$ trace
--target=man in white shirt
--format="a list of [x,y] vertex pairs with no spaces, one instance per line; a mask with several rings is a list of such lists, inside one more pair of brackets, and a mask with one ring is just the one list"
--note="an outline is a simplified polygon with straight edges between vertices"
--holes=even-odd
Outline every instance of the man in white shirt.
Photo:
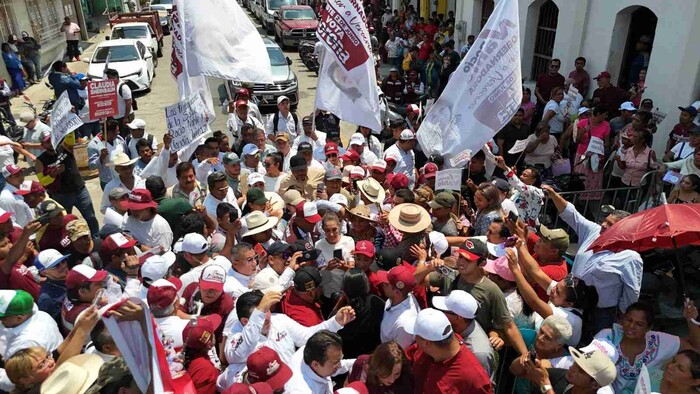
[[300,348],[294,355],[289,365],[293,372],[293,376],[284,387],[284,392],[292,394],[306,394],[329,393],[334,392],[331,377],[349,372],[356,359],[343,360],[342,339],[337,333],[323,330],[311,336],[304,347]]
[[[108,183],[117,177],[115,170],[109,166],[110,158],[117,152],[121,152],[128,153],[126,142],[119,134],[120,130],[120,126],[118,122],[114,120],[108,120],[106,124],[106,130],[97,134],[88,144],[87,153],[88,151],[88,165],[91,170],[99,170],[100,186],[104,189]],[[133,156],[137,160],[138,155]]]
[[293,151],[298,151],[298,147],[300,143],[304,142],[308,142],[312,146],[313,150],[319,149],[323,149],[326,144],[326,133],[316,130],[313,126],[313,121],[311,116],[304,116],[302,120],[303,133],[298,136],[294,141],[292,148]]
[[387,272],[385,271],[377,271],[377,277],[385,297],[387,298],[385,310],[381,324],[380,335],[382,342],[395,341],[404,349],[408,348],[415,340],[414,336],[406,331],[405,327],[410,323],[414,322],[420,310],[416,299],[412,293],[412,290],[416,283],[413,273],[403,266],[396,266]]
[[[181,275],[180,280],[183,286],[177,291],[181,296],[187,286],[198,281],[202,271],[205,267],[211,264],[216,264],[229,271],[232,265],[227,258],[221,255],[211,258],[208,254],[210,244],[201,234],[195,233],[189,233],[184,236],[182,241],[175,245],[175,252],[182,252],[183,257],[192,267],[189,271]],[[231,290],[236,285],[228,275],[224,287],[224,291],[236,297],[247,290],[244,290],[239,293]],[[237,286],[237,291],[240,291],[240,286]]]
[[[46,132],[51,133],[51,128],[47,125],[43,123],[30,111],[26,111],[20,114],[20,121],[16,123],[19,126],[24,126],[24,130],[23,139],[21,143],[23,147],[34,155],[38,156],[45,151],[41,146],[42,133]],[[31,168],[33,165],[33,161],[29,158],[27,158],[27,163]]]
[[145,182],[139,177],[134,174],[134,163],[139,159],[129,159],[128,155],[121,151],[116,151],[111,157],[108,167],[112,167],[117,172],[118,176],[113,179],[108,183],[104,187],[102,199],[100,207],[100,211],[104,214],[107,208],[111,206],[109,199],[109,194],[112,189],[120,187],[128,191],[130,191],[135,188],[142,188],[145,186]]
[[689,140],[686,142],[679,142],[664,156],[663,161],[666,162],[681,160],[685,159],[690,156],[692,156],[696,148],[700,146],[700,127],[695,126],[689,132]]
[[356,317],[353,308],[347,306],[339,309],[337,314],[332,318],[315,326],[305,327],[283,314],[271,313],[271,308],[281,300],[282,296],[279,291],[269,291],[265,294],[259,291],[252,291],[242,295],[236,302],[236,312],[238,320],[233,326],[230,333],[227,337],[224,353],[229,365],[225,375],[234,375],[245,368],[248,356],[260,347],[265,346],[270,347],[278,353],[283,362],[289,363],[294,353],[298,347],[304,346],[312,335],[322,330],[336,332]]
[[118,109],[117,113],[113,118],[120,123],[121,134],[125,135],[127,131],[126,125],[130,122],[133,117],[134,110],[132,106],[133,104],[132,91],[128,85],[120,80],[119,72],[114,69],[107,69],[105,73],[108,79],[118,81],[117,90],[117,103]]
[[358,132],[353,134],[350,139],[349,145],[350,149],[356,151],[360,156],[361,164],[364,166],[370,166],[377,160],[377,156],[371,150],[366,148],[367,142],[363,134]]
[[411,130],[405,129],[400,133],[399,140],[385,151],[385,161],[387,157],[395,157],[397,163],[393,171],[395,174],[402,173],[409,179],[409,188],[413,189],[416,181],[415,154],[413,150],[416,145],[415,135]]
[[158,279],[152,283],[148,289],[146,298],[152,314],[162,334],[161,341],[170,346],[177,351],[183,347],[183,342],[182,333],[185,327],[189,323],[189,319],[183,319],[178,316],[179,304],[180,306],[178,292],[181,288],[181,284],[176,280],[170,281],[163,279]]
[[158,146],[158,142],[155,136],[145,132],[146,122],[143,120],[138,118],[126,125],[130,131],[130,134],[125,138],[128,149],[128,153],[131,158],[135,158],[139,156],[139,153],[136,144],[140,139],[146,139],[153,152],[157,152]]
[[203,202],[203,205],[206,209],[208,215],[215,221],[217,220],[216,212],[218,205],[222,202],[226,202],[234,206],[239,211],[239,217],[242,217],[234,192],[228,184],[227,178],[224,172],[215,172],[210,174],[207,179],[208,193]]
[[24,176],[21,169],[16,164],[10,164],[2,168],[1,172],[7,183],[0,193],[0,207],[6,211],[14,213],[15,221],[20,227],[24,227],[34,219],[34,212],[25,202],[22,196],[15,194],[24,181]]
[[282,171],[286,173],[290,172],[290,158],[296,154],[291,148],[288,134],[284,132],[280,132],[275,135],[274,140],[275,146],[277,150],[283,157],[283,164]]
[[297,115],[292,113],[290,110],[290,101],[288,97],[284,96],[280,96],[277,100],[278,111],[271,117],[269,119],[266,126],[266,133],[269,139],[273,139],[278,132],[286,132],[289,136],[290,141],[294,141],[301,131],[301,127],[299,123]]
[[229,113],[227,124],[229,130],[234,139],[234,142],[240,138],[240,131],[242,126],[247,123],[253,125],[255,129],[264,129],[262,122],[255,117],[249,114],[249,101],[240,99],[235,102],[235,108],[233,113]]
[[245,174],[258,173],[262,175],[266,173],[265,169],[260,159],[260,154],[261,152],[257,145],[251,143],[244,146],[242,151],[242,155],[241,174]]
[[71,20],[67,15],[64,19],[64,23],[61,25],[60,32],[64,32],[67,46],[66,54],[71,62],[74,58],[78,61],[80,61],[80,54],[79,47],[80,35],[81,29],[77,23],[71,22]]
[[167,221],[161,216],[157,214],[158,203],[153,200],[150,191],[146,189],[137,188],[130,192],[126,206],[129,210],[124,222],[124,230],[128,231],[141,245],[150,248],[159,248],[160,253],[169,251],[173,242],[173,233],[171,228]]

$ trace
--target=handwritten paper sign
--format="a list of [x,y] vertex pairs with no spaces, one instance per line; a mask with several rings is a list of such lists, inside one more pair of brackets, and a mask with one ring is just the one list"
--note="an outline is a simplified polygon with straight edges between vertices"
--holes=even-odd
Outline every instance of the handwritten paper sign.
[[528,139],[524,139],[522,140],[517,140],[513,146],[508,152],[510,154],[517,154],[523,152],[526,148],[528,144],[529,140]]
[[454,157],[450,159],[450,163],[452,167],[459,167],[466,163],[471,159],[471,155],[472,151],[471,149],[466,149]]
[[50,125],[52,130],[51,137],[52,146],[56,149],[64,138],[71,132],[79,128],[83,123],[79,116],[73,111],[73,107],[68,97],[67,91],[64,91],[54,105],[51,111]]
[[444,169],[446,170],[437,171],[435,181],[435,190],[451,190],[460,191],[462,182],[462,169]]
[[487,145],[489,144],[485,144],[482,150],[484,152],[485,156],[486,159],[492,163],[497,163],[497,161],[496,156],[492,153],[491,148]]
[[107,79],[105,80],[88,82],[88,93],[89,113],[90,119],[97,119],[111,117],[117,115],[118,111],[117,94],[117,80],[111,80]]
[[588,146],[587,151],[592,153],[604,156],[605,154],[605,150],[604,141],[601,139],[597,137],[591,136],[590,139]]
[[196,141],[203,135],[209,131],[206,107],[199,94],[196,93],[185,100],[165,108],[167,129],[173,137],[171,148],[171,153],[184,148]]

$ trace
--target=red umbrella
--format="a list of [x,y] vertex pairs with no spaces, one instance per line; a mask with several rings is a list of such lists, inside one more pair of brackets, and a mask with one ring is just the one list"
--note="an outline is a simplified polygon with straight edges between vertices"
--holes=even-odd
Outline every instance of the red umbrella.
[[619,221],[605,231],[588,249],[595,251],[608,250],[615,252],[623,250],[634,250],[640,252],[658,248],[667,249],[689,245],[700,245],[700,203],[696,204],[666,204],[631,215]]

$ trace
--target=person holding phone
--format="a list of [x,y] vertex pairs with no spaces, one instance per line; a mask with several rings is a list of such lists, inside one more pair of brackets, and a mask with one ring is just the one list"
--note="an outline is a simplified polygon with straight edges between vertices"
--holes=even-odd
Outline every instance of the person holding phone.
[[324,297],[327,301],[332,299],[334,295],[340,293],[342,286],[343,276],[346,270],[354,266],[354,259],[352,252],[355,248],[355,241],[351,237],[342,235],[340,231],[340,219],[335,213],[329,212],[323,216],[321,228],[326,236],[316,242],[315,246],[321,253],[318,260],[320,269],[323,264],[327,265],[322,273],[324,276],[330,276],[329,282],[324,284]]

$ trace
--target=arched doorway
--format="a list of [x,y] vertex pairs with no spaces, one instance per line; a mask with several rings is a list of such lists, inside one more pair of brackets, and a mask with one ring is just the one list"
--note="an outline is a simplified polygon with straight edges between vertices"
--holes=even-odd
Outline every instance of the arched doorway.
[[531,73],[531,79],[535,80],[541,74],[547,71],[548,65],[552,57],[556,36],[556,32],[558,20],[558,8],[552,0],[548,0],[540,6],[536,32]]
[[653,41],[658,20],[656,16],[650,9],[640,6],[633,10],[629,16],[629,26],[620,69],[618,85],[626,89],[630,87],[632,83],[637,83],[639,71],[644,67],[648,66],[651,53],[653,46]]

